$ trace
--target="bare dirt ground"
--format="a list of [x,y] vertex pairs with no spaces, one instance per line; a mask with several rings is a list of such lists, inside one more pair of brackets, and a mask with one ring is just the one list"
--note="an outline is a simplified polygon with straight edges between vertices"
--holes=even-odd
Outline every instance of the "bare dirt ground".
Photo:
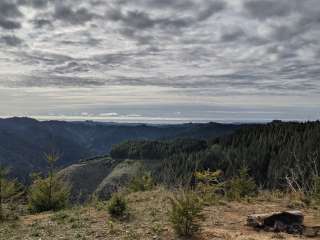
[[[127,220],[121,221],[113,220],[107,213],[103,205],[99,203],[93,205],[82,207],[77,207],[56,213],[47,213],[23,216],[18,221],[0,224],[0,239],[10,240],[15,239],[23,240],[34,239],[39,240],[74,239],[87,240],[85,239],[127,240],[146,240],[150,239],[155,240],[159,239],[168,240],[183,239],[176,236],[169,223],[168,218],[168,212],[169,206],[167,201],[169,193],[163,189],[158,189],[153,191],[140,193],[133,193],[128,196],[128,201],[130,209],[130,216]],[[289,240],[304,239],[308,239],[303,236],[260,231],[256,231],[246,225],[246,218],[249,214],[288,210],[288,204],[289,200],[285,199],[279,200],[264,199],[260,197],[249,202],[223,202],[216,206],[208,206],[204,209],[205,221],[201,222],[202,231],[192,238],[196,240],[264,240],[285,239]],[[305,215],[305,221],[306,225],[315,226],[320,224],[320,209],[304,208],[300,209]]]

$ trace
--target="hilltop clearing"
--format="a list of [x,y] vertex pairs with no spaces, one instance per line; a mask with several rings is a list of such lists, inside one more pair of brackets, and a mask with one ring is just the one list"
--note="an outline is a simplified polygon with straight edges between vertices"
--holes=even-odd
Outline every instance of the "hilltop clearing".
[[[0,230],[1,237],[8,240],[21,239],[27,240],[38,239],[54,240],[59,239],[101,239],[124,240],[133,239],[137,240],[160,239],[166,240],[175,239],[183,239],[176,236],[169,222],[168,217],[169,206],[168,197],[172,194],[163,188],[158,188],[152,191],[131,193],[127,197],[130,214],[130,216],[127,220],[123,221],[116,220],[109,216],[103,202],[95,202],[85,206],[80,206],[54,213],[48,212],[35,215],[27,215],[23,216],[16,222],[8,222],[1,225]],[[246,219],[248,214],[287,210],[291,199],[289,198],[276,198],[270,193],[261,195],[257,198],[248,201],[236,202],[228,202],[222,201],[216,205],[210,205],[205,207],[203,211],[205,218],[201,223],[201,232],[196,234],[192,239],[205,240],[261,240],[282,239],[293,240],[307,238],[299,235],[290,235],[283,233],[266,232],[262,231],[258,232],[246,225]],[[305,223],[312,226],[319,225],[320,221],[319,210],[308,208],[301,209],[305,216]]]

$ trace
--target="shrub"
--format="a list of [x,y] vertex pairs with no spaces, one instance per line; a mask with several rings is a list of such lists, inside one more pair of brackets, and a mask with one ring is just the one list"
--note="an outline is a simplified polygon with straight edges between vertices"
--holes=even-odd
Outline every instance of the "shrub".
[[30,188],[29,193],[29,207],[31,211],[38,212],[53,210],[55,211],[63,209],[67,205],[69,197],[70,189],[62,180],[58,178],[54,172],[54,168],[53,166],[55,162],[59,159],[58,155],[54,153],[44,154],[49,166],[49,174],[47,178],[43,178],[39,176],[36,177],[33,183]]
[[53,215],[50,217],[51,222],[52,221],[54,221],[58,223],[59,224],[64,224],[67,218],[68,220],[69,216],[65,211],[60,211],[58,212],[57,212]]
[[199,193],[204,201],[209,204],[216,203],[217,203],[218,199],[219,199],[219,195],[223,195],[224,183],[222,178],[223,174],[222,171],[212,171],[208,170],[206,171],[199,171],[195,172],[196,188],[197,193]]
[[29,207],[31,211],[38,212],[49,211],[51,210],[56,211],[65,208],[68,202],[69,194],[69,188],[60,180],[55,176],[51,177],[45,178],[37,178],[31,186],[29,192]]
[[313,186],[314,184],[313,197],[312,195],[313,199],[317,202],[316,203],[320,205],[320,176],[315,176],[314,178],[314,182]]
[[108,210],[109,214],[113,217],[117,217],[117,218],[126,216],[128,212],[128,209],[127,202],[123,196],[119,194],[114,194],[111,199],[108,206]]
[[154,183],[151,173],[141,171],[137,176],[133,178],[128,187],[129,190],[133,192],[145,191],[152,190]]
[[[9,171],[5,167],[1,166],[0,167],[0,221],[11,219],[16,219],[17,217],[14,212],[15,205],[13,203],[16,199],[20,197],[22,193],[22,185],[20,184],[16,181],[11,181],[6,178],[7,175]],[[4,208],[4,204],[6,204],[8,208],[4,209]],[[6,211],[9,210],[9,212]]]
[[183,236],[192,236],[196,232],[200,230],[199,220],[203,220],[203,216],[201,213],[203,206],[201,199],[193,192],[186,192],[182,191],[182,192],[170,198],[171,208],[169,213],[170,221],[174,229],[178,235]]
[[252,197],[257,195],[257,186],[253,178],[250,177],[248,173],[248,169],[247,168],[243,168],[239,170],[239,175],[233,178],[227,182],[226,187],[226,193],[227,197],[231,200],[239,200],[246,197]]

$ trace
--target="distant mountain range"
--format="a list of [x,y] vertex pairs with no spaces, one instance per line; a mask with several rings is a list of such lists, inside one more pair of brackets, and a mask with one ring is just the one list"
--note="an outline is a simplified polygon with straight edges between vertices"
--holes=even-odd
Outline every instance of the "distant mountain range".
[[218,123],[167,125],[129,124],[107,123],[101,123],[88,121],[84,122],[43,121],[27,118],[9,118],[7,119],[0,119],[0,163],[10,167],[12,176],[17,177],[24,182],[28,181],[31,172],[41,172],[46,171],[46,163],[44,159],[44,153],[54,149],[61,153],[61,158],[58,164],[60,168],[68,166],[81,160],[101,155],[105,155],[109,153],[113,144],[117,144],[126,140],[147,140],[164,139],[187,138],[207,139],[229,134],[242,127],[242,125],[234,124],[220,124]]

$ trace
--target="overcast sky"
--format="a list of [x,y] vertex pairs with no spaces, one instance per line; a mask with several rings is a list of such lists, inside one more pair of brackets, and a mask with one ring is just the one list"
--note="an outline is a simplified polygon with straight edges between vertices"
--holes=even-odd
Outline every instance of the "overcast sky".
[[219,121],[260,121],[276,119],[314,120],[320,118],[320,0],[0,0],[0,116],[37,116],[43,119],[91,119],[109,121],[160,122]]

